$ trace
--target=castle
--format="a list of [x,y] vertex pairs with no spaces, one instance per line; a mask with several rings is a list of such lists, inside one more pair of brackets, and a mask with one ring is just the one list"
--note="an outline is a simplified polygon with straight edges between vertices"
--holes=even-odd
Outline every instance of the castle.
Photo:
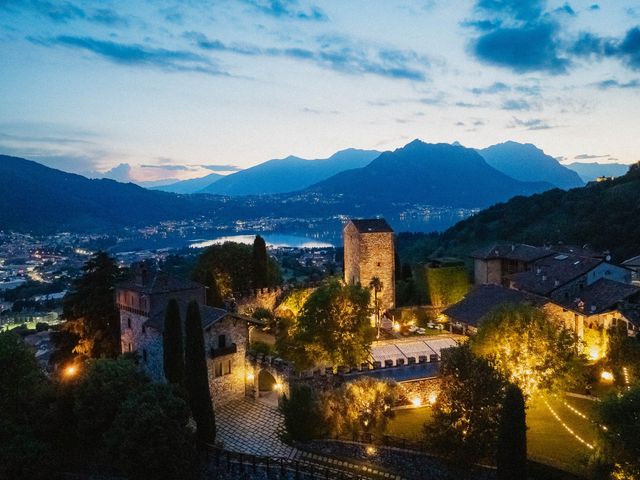
[[[369,287],[371,281],[375,276],[381,281],[382,287],[377,294],[379,310],[381,314],[395,307],[395,255],[394,232],[384,219],[353,219],[348,222],[343,229],[344,245],[344,282],[351,285],[359,284],[365,287]],[[373,309],[375,299],[373,294],[371,300]]]
[[245,379],[247,374],[245,362],[245,355],[249,341],[249,330],[254,320],[217,308],[206,306],[206,290],[204,286],[190,281],[178,279],[161,272],[149,272],[142,266],[138,266],[133,280],[119,284],[116,288],[116,302],[120,317],[121,333],[121,348],[123,353],[134,352],[138,354],[143,371],[154,381],[165,381],[163,363],[163,335],[165,312],[169,300],[174,299],[178,302],[181,318],[184,324],[188,302],[195,301],[199,304],[204,335],[211,396],[216,407],[245,395]]

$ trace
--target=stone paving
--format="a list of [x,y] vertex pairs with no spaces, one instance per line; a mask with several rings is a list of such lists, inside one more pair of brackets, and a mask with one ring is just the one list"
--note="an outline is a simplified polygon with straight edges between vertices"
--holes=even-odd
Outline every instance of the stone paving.
[[283,417],[276,407],[265,403],[247,398],[230,402],[216,411],[217,440],[223,442],[225,449],[238,452],[262,456],[292,458],[296,450],[282,442],[279,437],[284,428]]

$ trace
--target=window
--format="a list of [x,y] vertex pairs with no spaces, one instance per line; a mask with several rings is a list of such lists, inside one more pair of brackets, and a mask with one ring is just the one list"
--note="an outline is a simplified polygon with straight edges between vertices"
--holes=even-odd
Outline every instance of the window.
[[225,348],[226,346],[226,335],[222,334],[218,336],[218,348]]
[[215,377],[219,377],[222,376],[222,362],[216,362],[214,365],[214,375]]
[[377,267],[380,267],[381,266],[381,262],[377,262]]
[[132,352],[132,344],[130,343],[128,343],[128,352]]
[[148,363],[147,362],[148,357],[146,349],[143,349],[143,356],[142,354],[144,363]]
[[127,318],[127,325],[130,330],[132,327],[132,323],[130,318]]
[[227,375],[231,373],[231,360],[228,360],[228,361],[224,363],[223,375]]
[[143,334],[147,333],[146,332],[146,326],[143,324],[141,329]]

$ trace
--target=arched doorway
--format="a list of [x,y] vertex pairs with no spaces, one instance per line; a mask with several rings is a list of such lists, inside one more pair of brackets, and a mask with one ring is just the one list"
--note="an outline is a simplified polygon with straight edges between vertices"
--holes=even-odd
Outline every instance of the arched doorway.
[[258,399],[269,404],[278,406],[279,390],[281,386],[273,375],[269,371],[262,369],[258,375]]

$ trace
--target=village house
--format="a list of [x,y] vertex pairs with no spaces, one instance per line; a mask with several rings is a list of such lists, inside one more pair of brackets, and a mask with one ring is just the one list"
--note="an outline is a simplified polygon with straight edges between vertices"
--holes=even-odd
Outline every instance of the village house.
[[250,326],[256,321],[219,308],[206,306],[206,290],[204,286],[194,282],[173,277],[159,271],[149,272],[142,266],[137,266],[135,277],[131,280],[120,284],[116,287],[116,301],[120,316],[121,334],[121,347],[123,353],[137,353],[142,369],[155,381],[165,381],[163,363],[163,332],[167,303],[172,299],[177,300],[183,325],[186,318],[187,305],[192,301],[196,301],[200,307],[201,320],[204,333],[211,396],[216,407],[245,395],[245,380],[246,374],[245,355],[249,341]]
[[631,284],[632,272],[629,268],[612,264],[606,252],[601,254],[585,248],[565,247],[555,249],[517,245],[507,246],[501,245],[473,253],[476,285],[461,301],[445,309],[443,313],[452,323],[462,325],[465,331],[472,333],[476,330],[484,317],[494,308],[503,304],[527,304],[542,308],[548,312],[560,323],[573,331],[585,342],[589,356],[595,359],[602,355],[606,347],[605,330],[624,325],[628,334],[633,336],[637,334],[640,318],[640,287]]
[[623,261],[621,265],[628,268],[632,271],[632,282],[637,283],[635,284],[640,284],[640,255],[639,255]]

